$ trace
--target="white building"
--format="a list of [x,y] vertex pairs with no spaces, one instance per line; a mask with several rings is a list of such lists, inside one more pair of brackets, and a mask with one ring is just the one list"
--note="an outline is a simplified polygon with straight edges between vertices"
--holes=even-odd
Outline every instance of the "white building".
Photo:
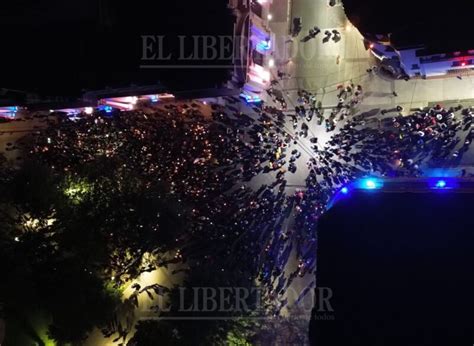
[[[413,40],[406,32],[387,35],[366,35],[366,42],[367,46],[375,57],[381,61],[381,65],[397,77],[424,77],[443,76],[451,74],[461,75],[464,71],[474,69],[474,49],[460,49],[467,45],[463,42],[443,42],[441,38],[439,42],[435,42],[436,34],[430,33],[426,30],[422,31]],[[432,44],[426,43],[419,43],[424,39],[431,40]]]
[[233,82],[243,89],[243,93],[248,100],[258,100],[260,94],[270,85],[271,77],[270,69],[273,62],[272,55],[274,48],[275,39],[274,35],[269,27],[269,20],[272,18],[269,11],[272,0],[229,0],[229,7],[233,9],[236,20],[234,26],[234,34],[236,54],[234,54],[234,71]]

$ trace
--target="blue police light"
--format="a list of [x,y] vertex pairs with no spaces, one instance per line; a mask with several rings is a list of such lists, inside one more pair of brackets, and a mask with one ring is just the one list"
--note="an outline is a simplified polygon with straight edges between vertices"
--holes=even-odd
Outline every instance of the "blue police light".
[[363,186],[364,188],[372,190],[372,189],[376,189],[377,187],[376,181],[372,179],[367,179],[363,181]]
[[240,96],[242,98],[248,103],[258,103],[262,102],[262,100],[261,98],[257,96],[253,96],[245,94],[246,93],[241,93]]
[[382,179],[372,177],[368,177],[359,180],[355,183],[355,187],[359,189],[366,190],[377,190],[382,188],[384,184]]
[[246,99],[244,100],[248,102],[249,101],[251,97],[248,95],[244,93],[241,93],[240,96],[241,98]]
[[347,194],[349,193],[349,189],[346,187],[342,187],[340,191],[342,194]]
[[428,185],[430,189],[441,190],[446,190],[455,189],[459,187],[459,182],[456,178],[448,177],[433,177],[428,180]]
[[271,49],[271,45],[270,41],[266,41],[262,40],[257,45],[257,49],[260,50],[265,51]]

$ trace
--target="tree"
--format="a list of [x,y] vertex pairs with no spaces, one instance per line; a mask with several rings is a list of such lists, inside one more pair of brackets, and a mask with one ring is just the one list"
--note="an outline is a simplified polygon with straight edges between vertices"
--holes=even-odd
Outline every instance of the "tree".
[[50,168],[39,161],[35,159],[30,159],[25,161],[18,171],[10,171],[12,178],[6,186],[8,196],[12,202],[24,212],[28,212],[32,218],[46,218],[50,216],[53,206],[57,203],[61,196],[57,186],[57,177]]
[[[235,293],[232,288],[244,289],[253,293],[252,280],[244,279],[235,271],[222,271],[219,262],[213,262],[194,268],[189,274],[182,286],[173,288],[169,295],[169,311],[160,313],[161,320],[155,321],[142,330],[138,330],[135,340],[143,340],[145,336],[149,345],[161,344],[160,334],[148,330],[152,329],[172,331],[172,340],[177,341],[179,345],[227,345],[231,342],[239,342],[239,345],[248,345],[255,332],[256,321],[254,312],[257,302],[256,296],[251,294],[246,301],[249,310],[239,309],[231,302],[235,302]],[[204,289],[216,292],[217,305],[209,311],[204,311],[203,301],[199,295],[199,289]],[[222,301],[219,293],[222,288],[232,289],[225,294],[230,297],[230,302],[226,303]],[[198,295],[198,309],[193,309],[196,302],[196,295]],[[221,309],[221,304],[225,304],[225,309]]]
[[[129,279],[141,274],[143,255],[155,252],[159,253],[174,249],[177,244],[176,240],[186,228],[186,208],[178,202],[158,183],[152,184],[134,171],[125,169],[112,160],[100,160],[90,165],[83,165],[76,172],[62,169],[52,169],[35,158],[27,157],[21,169],[14,169],[0,164],[0,268],[5,275],[0,285],[0,303],[4,303],[7,316],[26,315],[33,309],[39,309],[52,318],[48,334],[59,343],[82,341],[93,328],[105,326],[113,319],[115,311],[120,302],[120,292],[111,288],[112,277],[117,273]],[[100,175],[102,168],[106,174]]]
[[49,329],[49,335],[60,344],[84,340],[94,327],[103,327],[114,318],[115,307],[120,303],[120,296],[119,292],[109,289],[101,279],[78,265],[79,261],[73,258],[48,263],[48,268],[38,268],[34,274],[37,292],[41,298],[41,305],[52,315],[52,323]]
[[134,335],[127,345],[130,346],[157,346],[161,345],[166,346],[176,346],[183,345],[180,340],[180,337],[176,329],[173,328],[173,325],[165,321],[144,320],[146,321],[140,321],[136,326],[136,331]]

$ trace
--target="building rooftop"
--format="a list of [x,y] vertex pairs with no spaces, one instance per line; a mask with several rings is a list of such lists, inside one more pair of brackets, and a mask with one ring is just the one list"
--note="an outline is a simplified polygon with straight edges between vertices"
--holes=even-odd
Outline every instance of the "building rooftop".
[[374,0],[344,0],[345,10],[349,18],[359,29],[364,34],[391,34],[391,41],[398,49],[423,45],[434,54],[459,50],[474,49],[474,39],[471,26],[472,18],[474,11],[474,2],[454,2],[450,4],[425,0],[414,1],[410,0],[399,0],[393,3]]
[[433,25],[430,21],[421,22],[409,24],[401,28],[393,30],[391,34],[390,39],[394,47],[398,49],[409,48],[421,45],[425,46],[424,54],[427,55],[474,49],[474,39],[469,29],[464,25],[441,26]]
[[[324,311],[315,311],[310,327],[310,338],[313,345],[447,345],[461,345],[472,341],[473,324],[472,313],[474,306],[472,269],[474,241],[474,220],[468,216],[470,206],[474,201],[474,194],[445,191],[429,193],[419,192],[408,185],[409,192],[364,192],[352,191],[349,197],[340,201],[320,219],[318,235],[318,265],[316,281],[319,287],[326,287],[332,290],[331,310],[319,305]],[[385,186],[391,191],[394,187]]]

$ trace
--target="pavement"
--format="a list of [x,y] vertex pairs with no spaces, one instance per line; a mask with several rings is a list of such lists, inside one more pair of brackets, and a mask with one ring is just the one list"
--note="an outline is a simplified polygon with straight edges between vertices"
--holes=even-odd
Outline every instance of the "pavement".
[[[456,75],[450,75],[443,78],[402,80],[395,80],[381,73],[368,73],[367,68],[377,65],[377,59],[364,47],[363,38],[357,28],[352,25],[345,15],[343,6],[328,7],[328,0],[275,0],[272,6],[273,20],[270,25],[276,36],[276,45],[275,60],[277,64],[274,73],[278,69],[283,70],[292,76],[284,82],[283,89],[291,95],[299,89],[303,89],[320,95],[323,104],[334,104],[337,85],[350,82],[364,86],[366,96],[364,101],[364,105],[394,105],[399,104],[411,108],[423,106],[431,102],[439,102],[445,100],[474,99],[474,75],[467,73],[461,73],[462,79],[458,79]],[[289,22],[295,17],[302,18],[303,27],[299,36],[291,40],[289,36]],[[330,40],[326,44],[322,42],[325,30],[338,30],[341,34],[341,39],[338,43]],[[313,26],[317,26],[322,30],[315,38],[306,42],[300,42]],[[392,95],[394,91],[398,94],[397,98]]]
[[[460,79],[453,77],[429,79],[395,80],[379,72],[368,73],[367,69],[375,65],[377,61],[363,45],[363,38],[359,31],[347,20],[343,6],[328,7],[328,0],[274,0],[271,10],[273,17],[270,25],[276,36],[275,69],[271,72],[276,76],[278,70],[288,73],[290,77],[281,81],[280,87],[290,107],[294,107],[298,89],[304,89],[315,94],[324,106],[337,104],[337,85],[351,82],[362,85],[364,92],[364,99],[358,110],[362,112],[391,108],[397,105],[403,106],[405,110],[441,103],[447,105],[453,104],[474,105],[474,82],[469,74]],[[306,162],[313,156],[309,138],[317,136],[320,144],[324,144],[335,132],[327,133],[323,125],[316,125],[316,118],[308,124],[310,133],[307,139],[300,138],[296,144],[291,144],[287,152],[297,149],[303,154],[296,162],[298,167],[295,174],[287,173],[287,193],[291,194],[297,189],[303,189],[308,172]],[[8,143],[13,143],[26,133],[35,131],[44,124],[31,121],[0,124],[0,152],[4,152],[10,160],[15,160],[19,153],[15,150],[5,151]],[[307,273],[304,277],[295,279],[284,299],[288,297],[288,308],[282,312],[287,315],[299,293],[314,280],[314,273]],[[177,283],[175,278],[160,270],[138,279],[142,283],[150,280],[168,286]],[[276,172],[255,176],[247,185],[257,189],[263,184],[269,185],[275,181]],[[290,22],[295,17],[302,17],[303,28],[299,37],[291,40],[288,34]],[[149,307],[154,301],[140,301],[140,309],[133,312],[132,321],[148,316]],[[341,41],[322,43],[323,31],[337,29],[341,34]],[[96,330],[87,343],[89,345],[116,345],[109,340],[102,339]],[[304,43],[299,40],[314,26],[318,26],[322,32],[316,38]],[[461,167],[474,167],[474,154],[472,150],[462,157]],[[298,263],[296,255],[293,251],[284,272],[289,273],[295,270]],[[313,294],[308,294],[301,304],[307,307],[313,306]],[[252,110],[241,102],[238,107],[245,113],[252,114]],[[282,129],[288,133],[295,134],[290,121]],[[293,223],[291,218],[285,222],[284,227],[291,229]],[[305,313],[309,315],[310,309],[303,309]],[[126,291],[126,298],[132,293]],[[398,96],[393,95],[394,90]]]
[[[37,118],[20,116],[21,120],[7,123],[0,123],[0,154],[3,154],[9,162],[16,163],[21,161],[21,153],[19,145],[24,137],[28,134],[34,133],[47,127],[46,118]],[[51,121],[53,119],[49,117]]]
[[[279,70],[290,75],[282,80],[277,88],[282,91],[289,108],[294,108],[298,89],[304,89],[317,95],[317,100],[322,102],[323,106],[333,106],[337,104],[337,85],[352,83],[363,86],[364,94],[363,101],[358,107],[358,113],[368,112],[375,114],[374,121],[382,117],[378,111],[401,105],[407,115],[413,109],[440,103],[447,107],[460,104],[464,106],[474,105],[474,82],[471,75],[466,74],[460,79],[455,75],[443,78],[402,80],[396,80],[379,71],[370,73],[366,69],[377,65],[377,59],[364,47],[362,34],[347,19],[342,5],[330,7],[327,0],[275,0],[272,5],[271,12],[273,16],[270,26],[276,37],[276,43],[274,57],[276,65],[272,72],[275,79]],[[307,139],[300,138],[297,144],[292,144],[286,151],[290,152],[296,148],[302,152],[302,156],[297,160],[298,168],[295,174],[287,173],[287,193],[292,194],[297,188],[304,188],[308,170],[305,164],[312,155],[310,137],[318,137],[318,141],[322,146],[335,132],[326,133],[324,126],[319,125],[314,118],[308,125],[310,134]],[[295,280],[282,299],[288,298],[287,309],[283,309],[283,314],[289,314],[295,301],[295,292],[300,292],[314,280],[314,273],[308,273],[303,277]],[[472,170],[474,163],[474,154],[472,150],[465,154],[454,170],[459,172],[463,167]],[[290,38],[289,33],[290,22],[296,17],[302,18],[303,28],[297,38]],[[264,183],[268,185],[274,181],[274,173],[256,176],[249,185],[256,188]],[[341,34],[341,41],[322,43],[325,30],[338,30]],[[315,38],[305,42],[300,41],[315,25],[322,30]],[[285,269],[286,274],[295,271],[298,262],[294,251]],[[313,306],[313,294],[308,294],[300,304],[307,308]],[[284,131],[294,135],[290,120],[284,127]],[[303,314],[309,317],[310,309],[303,309]],[[285,222],[285,227],[292,228],[292,221]],[[268,97],[267,103],[274,104]],[[467,133],[461,133],[462,140]],[[385,117],[395,116],[394,112]]]
[[[377,60],[363,44],[363,37],[358,30],[348,19],[341,3],[332,7],[328,5],[329,0],[274,0],[271,9],[273,16],[270,26],[276,35],[275,58],[276,65],[272,72],[276,79],[277,71],[286,72],[290,76],[282,80],[278,88],[282,91],[289,106],[294,108],[298,89],[304,89],[315,94],[324,107],[337,105],[337,86],[352,83],[363,86],[364,98],[358,109],[359,113],[392,108],[399,105],[404,108],[404,114],[409,114],[414,109],[440,104],[446,107],[461,104],[465,107],[474,104],[474,73],[460,72],[461,79],[456,75],[426,79],[395,80],[381,71],[368,73],[367,69],[377,65]],[[290,23],[294,17],[301,17],[303,27],[298,37],[292,39],[289,35]],[[327,141],[332,134],[326,134],[323,128],[309,124],[311,134],[318,137],[321,144]],[[323,44],[324,31],[337,29],[341,34],[341,40],[337,42],[330,40]],[[305,42],[300,41],[315,25],[322,30],[315,38]],[[460,166],[474,166],[474,153],[468,152],[460,162]],[[297,186],[302,184],[300,179],[291,179],[288,184]],[[311,146],[306,144],[306,148]]]
[[95,328],[83,344],[85,346],[116,346],[122,343],[126,344],[135,333],[136,323],[142,320],[153,319],[157,316],[154,308],[158,307],[164,310],[167,306],[168,298],[154,294],[150,297],[144,292],[138,295],[138,308],[131,304],[130,297],[134,295],[136,291],[132,286],[138,284],[143,288],[151,285],[158,284],[166,287],[170,289],[181,284],[185,278],[182,272],[176,274],[172,274],[172,270],[181,269],[180,265],[171,264],[167,267],[161,267],[155,270],[141,274],[137,279],[127,283],[123,289],[123,294],[121,310],[117,312],[117,321],[130,331],[123,340],[118,332],[107,338],[102,333],[99,329]]

